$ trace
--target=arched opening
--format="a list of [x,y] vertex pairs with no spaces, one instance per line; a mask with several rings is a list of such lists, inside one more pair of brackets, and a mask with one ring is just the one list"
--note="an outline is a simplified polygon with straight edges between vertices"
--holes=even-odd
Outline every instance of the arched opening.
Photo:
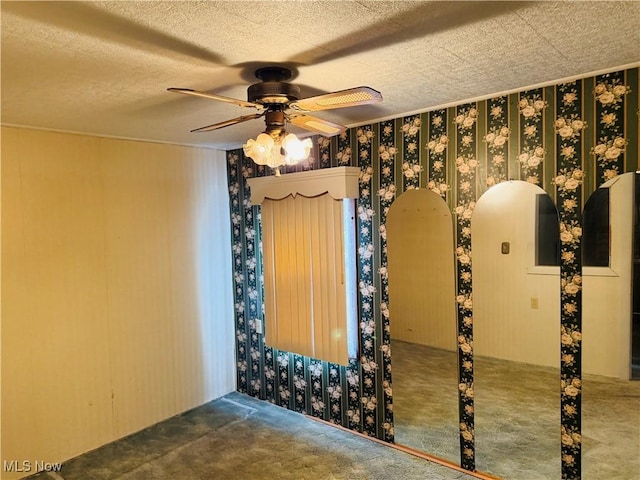
[[453,238],[453,226],[450,210],[440,196],[427,189],[406,190],[391,206],[386,222],[387,235],[390,319],[393,357],[394,427],[396,442],[456,463],[459,461],[455,292]]
[[590,195],[583,212],[582,326],[582,470],[584,478],[634,478],[640,469],[640,459],[637,454],[640,449],[640,382],[633,380],[634,356],[640,354],[634,347],[639,348],[640,307],[640,239],[638,233],[638,213],[640,206],[638,195],[639,174],[630,172],[611,179]]
[[[551,249],[557,243],[558,221],[557,211],[543,189],[528,182],[511,181],[492,186],[478,201],[471,220],[472,245],[474,347],[474,394],[476,449],[476,465],[479,470],[516,480],[560,478],[560,456],[558,452],[558,431],[560,420],[559,363],[560,299],[559,267],[538,264],[538,252],[549,237]],[[551,236],[546,234],[545,228],[552,228]],[[551,205],[552,209],[541,207]]]

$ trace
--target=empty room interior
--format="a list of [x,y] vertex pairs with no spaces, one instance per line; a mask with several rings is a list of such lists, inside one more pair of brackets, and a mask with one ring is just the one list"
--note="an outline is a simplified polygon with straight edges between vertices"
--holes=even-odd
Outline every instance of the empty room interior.
[[117,1],[0,1],[1,12],[1,170],[0,479],[79,479],[379,479],[634,480],[640,472],[640,1]]

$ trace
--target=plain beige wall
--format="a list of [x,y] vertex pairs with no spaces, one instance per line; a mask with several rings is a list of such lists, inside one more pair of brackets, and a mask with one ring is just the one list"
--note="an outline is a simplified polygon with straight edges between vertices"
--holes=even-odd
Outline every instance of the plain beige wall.
[[452,213],[440,196],[427,189],[417,189],[404,192],[391,206],[386,223],[387,233],[390,323],[392,339],[400,340],[455,351],[457,322],[455,304],[455,293]]
[[[230,231],[225,153],[213,150],[2,127],[2,460],[61,462],[232,391],[235,387]],[[25,473],[1,477],[17,478]]]
[[[559,267],[535,269],[535,256],[536,194],[546,194],[541,188],[527,182],[514,181],[502,183],[490,188],[477,202],[472,218],[472,249],[474,354],[548,366],[559,367],[560,303]],[[510,254],[501,254],[501,242],[510,242]],[[537,300],[539,308],[532,308],[532,299]]]

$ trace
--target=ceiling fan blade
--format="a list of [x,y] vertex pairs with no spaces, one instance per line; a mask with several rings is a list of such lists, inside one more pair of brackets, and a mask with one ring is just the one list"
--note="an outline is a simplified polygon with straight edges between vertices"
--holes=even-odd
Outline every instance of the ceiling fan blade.
[[347,127],[337,124],[328,121],[314,116],[304,114],[302,115],[292,115],[288,117],[290,123],[297,126],[320,134],[324,136],[331,136],[339,134],[345,131]]
[[297,110],[306,111],[316,111],[355,106],[374,103],[382,101],[382,97],[381,93],[369,87],[362,86],[358,87],[302,99],[291,103],[290,107]]
[[204,92],[186,88],[172,88],[174,87],[166,89],[169,91],[182,94],[201,97],[238,105],[238,106],[255,108],[261,110],[264,108],[262,105],[233,98]]
[[215,130],[229,126],[239,123],[251,120],[258,118],[264,115],[262,112],[254,114],[242,116],[221,122],[191,130],[191,132],[203,132]]

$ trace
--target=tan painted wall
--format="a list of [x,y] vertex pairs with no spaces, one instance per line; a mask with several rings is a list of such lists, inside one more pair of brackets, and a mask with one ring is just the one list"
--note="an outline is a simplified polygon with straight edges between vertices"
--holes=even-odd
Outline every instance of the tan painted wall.
[[[535,210],[536,194],[545,192],[534,185],[524,182],[507,182],[491,188],[478,201],[472,219],[473,314],[474,318],[474,354],[548,366],[559,367],[560,292],[559,267],[543,267],[535,270]],[[501,254],[501,242],[510,242],[510,254]],[[532,300],[538,302],[538,308],[532,308]]]
[[386,224],[388,245],[389,303],[392,338],[454,351],[456,347],[456,324],[453,237],[452,216],[445,202],[435,193],[425,189],[405,191],[394,203],[390,209]]
[[225,394],[235,388],[229,213],[224,153],[219,151],[2,127],[2,460],[59,462],[65,460]]

